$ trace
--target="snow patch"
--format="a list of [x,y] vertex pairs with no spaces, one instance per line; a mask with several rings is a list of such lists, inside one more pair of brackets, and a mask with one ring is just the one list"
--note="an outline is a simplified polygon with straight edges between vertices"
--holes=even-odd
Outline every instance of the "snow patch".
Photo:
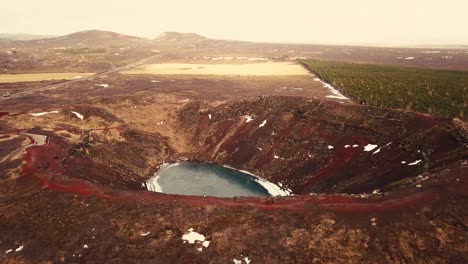
[[45,115],[50,114],[56,114],[60,112],[58,111],[54,110],[56,111],[43,112],[35,113],[30,113],[30,115],[36,117]]
[[246,123],[248,123],[252,121],[254,119],[250,116],[248,115],[243,117],[246,119]]
[[98,86],[105,88],[109,87],[109,84],[99,84]]
[[406,57],[403,59],[408,60],[413,60],[416,58],[414,57]]
[[71,113],[72,113],[80,119],[83,120],[84,118],[84,116],[78,112],[74,111],[71,111]]
[[208,114],[208,117],[211,121],[212,117],[211,114]]
[[193,231],[193,228],[188,229],[188,233],[183,235],[182,238],[183,241],[184,239],[184,243],[188,242],[189,244],[193,244],[197,242],[197,244],[201,244],[200,246],[196,248],[196,250],[201,252],[203,249],[208,247],[210,243],[210,241],[205,240],[205,236],[199,233]]
[[377,145],[371,144],[367,144],[369,145],[364,146],[364,151],[368,152],[373,150],[379,146]]
[[314,81],[316,81],[320,82],[323,86],[323,87],[328,89],[332,95],[325,96],[328,98],[332,98],[342,100],[348,100],[350,99],[346,97],[342,94],[335,88],[331,85],[325,82],[318,78],[314,78]]
[[291,196],[293,192],[289,189],[285,187],[279,186],[267,180],[257,176],[252,173],[248,171],[242,170],[238,170],[227,165],[223,165],[223,167],[224,167],[238,171],[252,176],[256,182],[260,184],[264,188],[267,190],[270,195],[275,196]]
[[267,120],[265,120],[258,126],[261,127],[265,126],[265,125],[267,122]]
[[144,236],[142,237],[149,235],[150,233],[150,231],[144,233],[140,233],[140,236]]
[[416,165],[420,163],[422,160],[420,159],[418,160],[417,160],[413,162],[408,164],[410,166]]
[[327,145],[329,146],[326,148],[331,149],[333,149],[335,147],[331,145]]

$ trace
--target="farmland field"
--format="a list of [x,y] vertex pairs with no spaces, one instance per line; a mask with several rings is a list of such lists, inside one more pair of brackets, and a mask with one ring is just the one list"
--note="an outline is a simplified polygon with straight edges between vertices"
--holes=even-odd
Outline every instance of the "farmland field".
[[266,63],[232,64],[198,64],[176,63],[163,63],[146,65],[139,69],[123,72],[129,74],[141,74],[186,75],[221,75],[264,76],[287,75],[306,75],[307,73],[299,64],[282,62],[274,63],[268,62]]
[[302,60],[303,64],[327,82],[338,88],[344,93],[359,102],[370,105],[382,107],[397,108],[426,113],[447,117],[455,117],[466,119],[468,84],[468,72],[396,67],[365,64],[358,64],[310,60]]
[[89,76],[94,73],[74,73],[43,73],[21,74],[0,74],[0,83],[4,83],[25,82],[29,82],[49,80],[58,80],[80,78]]

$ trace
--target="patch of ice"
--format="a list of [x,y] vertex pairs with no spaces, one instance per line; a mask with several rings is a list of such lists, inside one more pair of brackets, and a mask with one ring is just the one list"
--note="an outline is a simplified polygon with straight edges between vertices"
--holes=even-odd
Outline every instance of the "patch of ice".
[[54,110],[56,111],[43,112],[35,113],[30,113],[30,115],[36,117],[45,115],[50,114],[56,114],[60,112],[58,111]]
[[417,160],[413,162],[408,164],[410,166],[416,165],[420,163],[422,160],[418,159],[420,160]]
[[261,127],[265,126],[265,125],[267,122],[267,120],[265,120],[258,126]]
[[[292,191],[288,188],[277,185],[267,180],[257,176],[254,174],[248,171],[235,169],[227,165],[222,166],[231,169],[253,176],[255,181],[268,191],[270,195],[275,196],[288,196],[292,195]],[[277,157],[276,154],[275,157]]]
[[250,116],[248,115],[243,117],[246,119],[246,123],[248,123],[252,121],[254,119]]
[[144,233],[140,233],[140,236],[144,236],[142,237],[149,235],[150,233],[150,231],[148,231]]
[[369,145],[364,146],[364,151],[368,152],[373,150],[379,146],[377,145],[371,144],[367,144]]
[[84,116],[78,112],[74,111],[71,111],[71,113],[72,113],[80,119],[83,120],[84,118]]

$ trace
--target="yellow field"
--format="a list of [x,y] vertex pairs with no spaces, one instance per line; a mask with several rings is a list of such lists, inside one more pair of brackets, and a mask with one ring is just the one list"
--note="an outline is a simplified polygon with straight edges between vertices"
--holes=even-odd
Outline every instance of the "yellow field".
[[67,79],[65,80],[74,79],[79,79],[81,75],[81,77],[86,77],[94,74],[92,73],[35,73],[31,74],[0,74],[0,83],[4,83],[25,82],[29,82],[49,80],[58,80]]
[[134,70],[122,72],[126,74],[148,74],[171,75],[239,75],[246,76],[251,75],[255,76],[292,75],[307,75],[307,73],[303,67],[295,63],[281,62],[267,62],[263,63],[235,64],[195,64],[173,63],[149,64]]

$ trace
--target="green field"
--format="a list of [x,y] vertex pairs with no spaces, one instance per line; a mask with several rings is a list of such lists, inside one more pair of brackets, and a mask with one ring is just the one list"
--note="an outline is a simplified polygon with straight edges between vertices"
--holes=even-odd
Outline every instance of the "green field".
[[397,108],[447,117],[457,117],[463,120],[467,119],[468,72],[458,71],[438,70],[375,65],[311,60],[300,60],[303,64],[325,81],[336,87],[345,94],[358,102],[379,107]]

